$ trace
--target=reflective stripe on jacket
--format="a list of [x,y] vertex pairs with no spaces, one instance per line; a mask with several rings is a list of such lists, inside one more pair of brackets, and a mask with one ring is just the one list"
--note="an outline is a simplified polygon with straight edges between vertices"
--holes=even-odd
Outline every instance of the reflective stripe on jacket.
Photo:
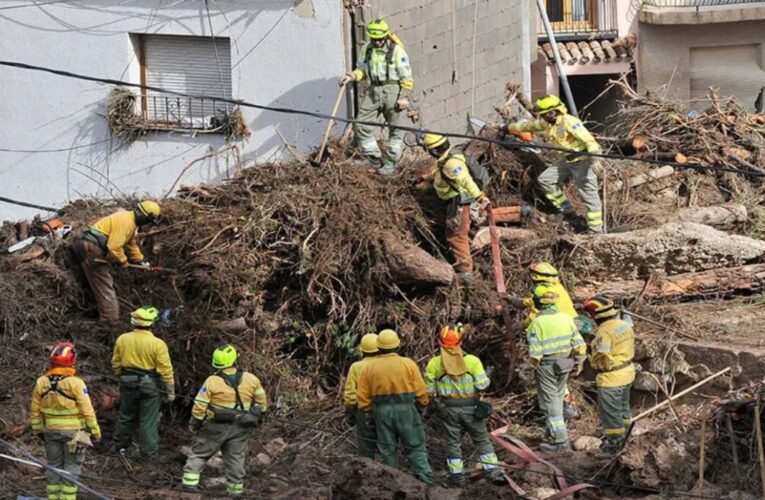
[[[200,420],[206,417],[213,418],[213,413],[208,407],[234,409],[237,405],[236,390],[217,374],[208,377],[197,394],[192,412],[192,416]],[[266,394],[259,380],[253,373],[243,372],[237,389],[242,403],[241,411],[249,411],[253,404],[258,404],[264,413],[267,409],[267,401]],[[236,368],[228,368],[221,371],[227,375],[235,375],[237,372]]]
[[542,118],[515,123],[508,126],[509,132],[546,132],[546,139],[552,144],[567,149],[575,151],[586,151],[592,153],[598,153],[602,150],[592,135],[578,118],[568,114],[559,114],[554,125],[549,124]]
[[166,385],[174,385],[173,370],[167,346],[164,341],[154,336],[150,330],[137,329],[119,336],[115,344],[112,362],[113,371],[118,376],[122,374],[122,370],[126,368],[134,368],[146,371],[156,371]]
[[349,369],[344,388],[344,406],[351,408],[356,406],[357,391],[359,378],[365,367],[375,359],[375,357],[365,357],[360,360],[353,363]]
[[552,307],[541,311],[535,319],[531,322],[526,331],[529,351],[529,356],[537,361],[546,356],[567,356],[573,349],[576,362],[583,362],[586,356],[586,345],[573,320],[570,316]]
[[[592,354],[590,363],[594,370],[601,372],[596,376],[596,382],[599,387],[617,387],[632,383],[635,378],[635,368],[632,362],[634,355],[634,330],[629,323],[621,319],[613,318],[602,323],[597,329],[592,344]],[[619,369],[613,370],[625,364],[630,363]]]
[[[372,82],[397,81],[404,90],[412,90],[414,83],[409,58],[403,46],[392,42],[388,42],[380,50],[367,43],[363,45],[358,57],[354,74],[358,82],[368,77]],[[388,64],[388,53],[391,49],[390,64]],[[367,53],[370,49],[372,51],[368,59]]]
[[103,218],[99,220],[91,227],[106,237],[107,241],[106,245],[108,253],[119,263],[123,263],[129,260],[134,261],[140,261],[145,258],[138,245],[136,237],[137,233],[137,226],[135,220],[135,215],[133,211],[120,211]]
[[357,394],[357,407],[363,411],[371,410],[373,399],[378,396],[403,395],[412,395],[421,406],[426,406],[429,400],[421,373],[415,362],[408,358],[402,357],[395,353],[388,353],[377,356],[374,363],[370,363],[362,372],[359,380]]
[[52,389],[50,378],[46,375],[38,378],[33,390],[30,417],[31,428],[33,433],[37,433],[45,431],[80,430],[87,427],[94,437],[100,437],[101,433],[85,382],[81,378],[74,376],[66,376],[57,382],[58,391]]
[[433,183],[437,196],[442,200],[450,200],[456,197],[464,194],[466,198],[477,199],[481,194],[480,190],[470,174],[466,159],[463,154],[457,154],[453,155],[449,155],[443,164],[439,162],[433,172]]
[[441,397],[458,399],[475,397],[477,392],[485,389],[489,386],[490,381],[479,358],[470,354],[465,354],[463,358],[467,369],[466,373],[456,377],[446,374],[442,364],[440,355],[431,359],[427,365],[425,373],[425,383],[428,394]]
[[[573,318],[577,318],[578,314],[568,293],[564,286],[559,282],[555,283],[550,283],[547,285],[550,291],[558,295],[558,299],[555,304],[559,311],[569,315]],[[527,327],[535,317],[539,314],[539,310],[534,306],[533,298],[529,297],[524,300],[524,306],[530,309],[524,321],[524,326]]]

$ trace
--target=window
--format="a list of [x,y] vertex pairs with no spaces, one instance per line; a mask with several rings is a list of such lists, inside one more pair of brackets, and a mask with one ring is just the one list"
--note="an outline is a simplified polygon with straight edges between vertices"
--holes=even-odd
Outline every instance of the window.
[[232,110],[234,105],[219,101],[214,98],[232,98],[230,39],[223,38],[165,35],[139,35],[139,49],[141,82],[146,85],[196,95],[205,95],[213,98],[197,99],[147,90],[142,90],[141,111],[146,122],[159,128],[217,129]]

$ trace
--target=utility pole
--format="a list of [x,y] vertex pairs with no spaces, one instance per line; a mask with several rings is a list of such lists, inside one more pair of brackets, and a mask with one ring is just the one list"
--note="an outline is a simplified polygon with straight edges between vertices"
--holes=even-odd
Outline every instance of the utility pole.
[[578,117],[578,112],[571,92],[566,74],[558,51],[556,39],[551,26],[549,20],[543,0],[536,0],[537,6],[549,41],[551,45],[556,66],[558,71],[561,84],[570,114]]

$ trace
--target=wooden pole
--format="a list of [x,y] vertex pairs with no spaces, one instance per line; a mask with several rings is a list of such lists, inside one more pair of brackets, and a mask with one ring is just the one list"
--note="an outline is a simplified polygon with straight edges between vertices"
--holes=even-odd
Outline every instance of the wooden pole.
[[761,484],[764,499],[765,497],[765,454],[763,450],[763,441],[761,425],[760,396],[758,392],[755,402],[755,423],[754,423],[757,442],[757,446],[760,469]]
[[730,412],[725,414],[726,426],[730,440],[734,469],[736,472],[736,488],[738,492],[737,497],[739,499],[741,495],[740,488],[740,475],[738,455],[736,440],[732,424],[732,420],[730,416]]
[[699,490],[698,495],[703,497],[704,483],[705,453],[705,435],[706,431],[707,409],[706,402],[702,407],[702,418],[700,434],[700,446],[699,469]]
[[[331,129],[334,124],[334,119],[330,119],[325,130],[322,142],[316,161],[319,163],[321,163],[323,155],[328,139]],[[337,112],[344,93],[346,86],[345,84],[340,87],[333,107],[331,115],[334,118]]]
[[608,177],[607,166],[604,161],[602,164],[603,166],[603,190],[602,213],[602,219],[603,225],[602,229],[603,233],[607,233],[607,207],[608,207],[607,203],[608,195],[607,197],[608,185]]
[[675,395],[671,398],[660,403],[648,409],[632,419],[633,423],[668,405],[670,401],[673,401],[691,392],[710,381],[732,370],[728,367],[710,376],[688,388]]

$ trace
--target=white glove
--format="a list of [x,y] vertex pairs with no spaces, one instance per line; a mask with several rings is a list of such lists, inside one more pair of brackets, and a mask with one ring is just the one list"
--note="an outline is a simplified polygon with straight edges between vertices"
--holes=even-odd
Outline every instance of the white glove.
[[398,111],[402,111],[408,109],[410,104],[408,99],[404,97],[400,98],[396,101],[395,106]]
[[148,268],[152,266],[148,260],[143,260],[137,264],[143,267]]
[[339,81],[339,86],[343,86],[347,84],[356,80],[355,75],[352,73],[347,73],[341,77]]

